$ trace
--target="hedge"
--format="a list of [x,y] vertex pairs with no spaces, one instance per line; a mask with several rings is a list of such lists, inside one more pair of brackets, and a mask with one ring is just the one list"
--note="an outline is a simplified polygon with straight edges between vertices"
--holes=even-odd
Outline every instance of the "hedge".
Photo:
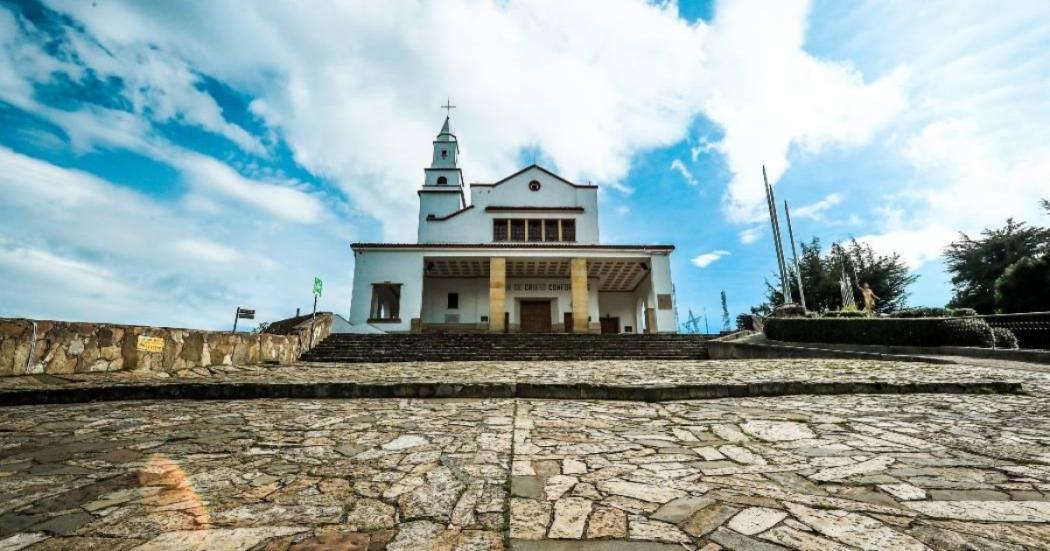
[[956,317],[973,317],[978,314],[973,308],[948,308],[926,307],[919,307],[901,310],[888,314],[894,318],[933,318]]
[[794,342],[801,342],[903,346],[966,346],[993,347],[995,343],[994,335],[990,326],[979,318],[837,318],[770,318],[765,320],[764,333],[770,339]]

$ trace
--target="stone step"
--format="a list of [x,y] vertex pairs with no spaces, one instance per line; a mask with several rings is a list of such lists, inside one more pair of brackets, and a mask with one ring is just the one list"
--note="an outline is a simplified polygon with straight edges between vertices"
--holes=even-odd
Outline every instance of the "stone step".
[[708,359],[705,338],[701,336],[672,334],[644,335],[543,334],[536,335],[516,334],[427,334],[367,335],[339,334],[330,336],[302,356],[303,361],[345,363],[414,361],[511,361],[640,359],[653,360]]

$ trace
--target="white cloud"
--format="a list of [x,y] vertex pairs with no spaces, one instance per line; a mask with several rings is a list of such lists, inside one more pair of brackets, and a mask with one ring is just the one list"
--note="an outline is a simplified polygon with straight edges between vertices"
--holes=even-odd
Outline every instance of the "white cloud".
[[324,210],[318,199],[302,192],[288,187],[251,180],[242,176],[226,164],[207,156],[192,154],[180,154],[177,158],[176,164],[181,167],[186,178],[196,189],[212,191],[254,206],[266,212],[294,222],[307,223],[319,222]]
[[809,3],[799,0],[770,4],[756,0],[719,4],[714,22],[690,24],[677,16],[677,4],[611,0],[598,5],[585,2],[450,2],[388,5],[381,11],[347,3],[257,4],[250,10],[231,2],[174,5],[113,1],[95,5],[57,0],[53,4],[74,15],[120,61],[153,46],[164,52],[142,58],[132,74],[145,82],[183,87],[175,107],[149,95],[139,98],[227,135],[208,106],[187,90],[184,63],[257,96],[251,108],[289,142],[299,164],[339,184],[360,210],[382,220],[388,238],[409,238],[415,231],[401,223],[401,213],[415,209],[414,195],[428,152],[425,147],[441,121],[435,105],[449,92],[460,108],[453,116],[463,147],[462,162],[468,181],[486,181],[514,171],[522,148],[537,148],[567,177],[620,190],[634,154],[682,141],[694,117],[702,112],[724,128],[725,138],[713,146],[726,155],[734,177],[724,201],[732,221],[748,221],[761,211],[762,197],[756,171],[765,162],[775,183],[787,166],[787,151],[793,144],[814,152],[831,143],[862,144],[902,106],[900,71],[869,84],[848,64],[819,61],[802,50]]
[[833,193],[816,202],[799,207],[791,211],[792,218],[805,218],[813,220],[825,220],[825,212],[842,202],[842,196],[838,193]]
[[236,261],[240,258],[240,254],[236,251],[228,247],[210,241],[202,240],[194,240],[183,240],[176,243],[175,247],[182,252],[192,257],[208,262],[226,263]]
[[[84,68],[45,54],[40,34],[26,21],[27,35],[21,35],[10,11],[0,9],[0,55],[6,54],[11,64],[0,70],[0,98],[56,124],[66,133],[74,151],[81,154],[100,149],[116,148],[129,150],[175,167],[199,193],[230,199],[253,206],[275,216],[301,223],[316,223],[324,216],[324,207],[317,198],[283,181],[263,181],[244,177],[228,165],[211,157],[173,145],[154,130],[153,123],[174,120],[206,129],[229,138],[250,152],[262,152],[261,146],[242,129],[225,122],[214,99],[198,89],[199,79],[184,62],[149,45],[142,45],[138,56],[120,44],[104,48],[75,29],[67,28],[76,56],[92,64],[93,78],[118,77],[126,80],[122,97],[134,106],[133,113],[84,103],[79,110],[64,110],[40,103],[27,92],[34,84],[49,84],[60,72],[75,80],[84,77]],[[110,53],[120,49],[125,52],[123,58]]]
[[703,98],[703,112],[724,128],[724,137],[718,145],[733,175],[724,202],[731,222],[754,222],[765,216],[761,166],[767,166],[770,181],[774,186],[789,166],[788,152],[793,145],[807,152],[816,152],[832,144],[857,145],[865,143],[906,106],[904,86],[908,72],[902,67],[869,82],[849,63],[818,60],[803,49],[810,3],[800,0],[768,3],[760,0],[719,3],[708,46],[707,84]]
[[701,254],[691,259],[690,262],[700,268],[705,268],[724,257],[732,255],[729,251],[723,250],[717,250]]
[[867,240],[882,251],[898,251],[915,266],[940,258],[944,247],[962,231],[973,234],[986,227],[1000,227],[1008,217],[1031,222],[1040,221],[1038,198],[1048,195],[1047,175],[1050,171],[1050,125],[1046,124],[1050,56],[1044,55],[1050,4],[1038,1],[1015,1],[1006,9],[993,2],[958,3],[951,0],[928,0],[919,10],[909,1],[892,0],[878,3],[857,3],[824,24],[821,30],[832,55],[862,60],[869,66],[891,66],[904,58],[912,71],[907,85],[912,107],[900,113],[883,161],[903,164],[892,180],[866,188],[865,201],[872,216],[865,216]]
[[[337,226],[302,225],[292,221],[247,215],[236,219],[236,233],[209,213],[199,216],[196,210],[179,203],[164,205],[146,196],[81,171],[67,169],[0,147],[0,210],[4,221],[0,235],[0,271],[4,276],[0,291],[0,315],[16,315],[50,319],[101,320],[214,328],[226,326],[229,310],[238,304],[256,306],[261,320],[291,316],[296,306],[307,306],[313,274],[319,275],[338,289],[348,289],[352,259],[341,254],[349,237]],[[348,297],[335,292],[321,306],[345,313]]]
[[697,186],[698,182],[693,175],[680,159],[674,159],[669,167],[680,174],[690,186]]
[[690,148],[691,159],[694,163],[698,161],[701,154],[717,150],[718,143],[712,142],[705,138],[701,138],[700,142],[697,145]]
[[758,241],[764,233],[764,226],[754,226],[744,230],[739,233],[739,238],[742,244],[752,244]]
[[995,142],[984,135],[973,121],[949,119],[930,123],[905,144],[905,153],[927,183],[922,186],[914,186],[884,198],[887,206],[877,211],[881,216],[881,230],[859,238],[886,252],[899,252],[913,267],[940,257],[944,249],[961,232],[975,233],[983,228],[1001,226],[1009,217],[1035,222],[1041,214],[1038,199],[1047,195],[1046,174],[1050,174],[1050,147],[1040,143],[1034,150],[1013,153],[1014,161],[1005,160],[1006,156],[995,151]]

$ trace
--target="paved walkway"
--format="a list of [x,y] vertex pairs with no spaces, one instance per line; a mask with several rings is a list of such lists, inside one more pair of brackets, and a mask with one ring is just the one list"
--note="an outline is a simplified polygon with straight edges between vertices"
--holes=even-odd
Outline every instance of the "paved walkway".
[[[900,378],[980,376],[1022,381],[1029,393],[1001,395],[872,395],[739,398],[658,403],[519,399],[429,400],[390,399],[358,400],[144,401],[0,408],[0,549],[362,549],[417,550],[490,549],[611,551],[705,549],[1037,549],[1050,547],[1050,396],[1043,373],[927,365],[804,360],[800,363],[756,362],[702,363],[689,376],[717,376],[716,365],[726,377],[774,377],[804,368],[814,377],[893,375]],[[614,362],[588,368],[590,376],[621,377],[657,385],[662,375],[650,375],[641,364]],[[384,366],[352,376],[438,376],[426,365]],[[570,377],[564,365],[527,365],[514,376]],[[494,376],[500,366],[448,365],[457,377]],[[681,378],[683,364],[660,362],[651,369]],[[246,377],[299,373],[292,369],[252,371]]]
[[960,381],[1013,381],[1034,385],[1050,383],[1050,370],[1023,369],[1030,364],[1016,364],[1016,370],[1004,365],[936,364],[913,362],[825,359],[784,359],[780,360],[704,360],[640,361],[619,360],[591,361],[432,362],[338,364],[308,363],[286,366],[221,366],[183,371],[174,375],[154,372],[112,372],[0,377],[0,392],[37,388],[65,388],[186,382],[272,383],[276,384],[341,382],[360,383],[517,383],[604,384],[620,386],[647,387],[693,384],[741,384],[797,381],[818,382],[878,382],[894,383]]

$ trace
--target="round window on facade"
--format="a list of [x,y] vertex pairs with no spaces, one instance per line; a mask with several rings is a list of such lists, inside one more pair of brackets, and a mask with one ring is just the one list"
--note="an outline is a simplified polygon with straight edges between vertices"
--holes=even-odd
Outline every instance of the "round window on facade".
[[531,192],[532,191],[537,191],[541,189],[541,185],[539,181],[534,180],[529,182],[528,186]]
[[445,185],[449,182],[447,182],[447,178],[443,176],[442,176],[437,179],[436,183],[439,185]]

